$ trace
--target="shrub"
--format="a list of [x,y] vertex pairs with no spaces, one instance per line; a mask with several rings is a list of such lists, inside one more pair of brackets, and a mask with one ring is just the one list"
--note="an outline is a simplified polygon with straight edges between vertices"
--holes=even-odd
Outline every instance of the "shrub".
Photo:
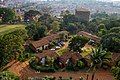
[[61,49],[57,51],[57,54],[60,56],[67,52],[69,50],[65,48],[66,49]]
[[120,52],[120,34],[113,33],[109,33],[111,34],[108,34],[102,37],[101,43],[103,48],[105,48],[110,51],[115,52]]
[[85,64],[81,61],[80,60],[77,62],[77,66],[79,69],[84,68]]
[[89,39],[83,36],[76,36],[72,38],[69,42],[69,46],[70,50],[77,51],[77,52],[81,52],[81,48],[85,46],[85,45],[89,40]]
[[49,66],[44,65],[46,66],[39,65],[37,61],[36,62],[36,58],[32,58],[29,63],[31,68],[37,71],[46,72],[55,72],[56,71],[54,67],[55,66],[50,66],[48,65]]
[[8,71],[2,71],[4,72],[0,72],[0,80],[20,80],[19,77]]
[[18,61],[23,62],[31,57],[33,57],[33,54],[32,53],[28,53],[24,52],[25,53],[20,54],[17,59]]

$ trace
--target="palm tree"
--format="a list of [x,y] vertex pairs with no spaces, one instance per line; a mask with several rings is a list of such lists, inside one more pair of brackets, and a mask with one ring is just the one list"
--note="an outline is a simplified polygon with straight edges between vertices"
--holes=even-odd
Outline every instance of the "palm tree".
[[90,56],[91,61],[91,65],[90,69],[93,69],[93,73],[94,72],[92,76],[92,80],[94,79],[95,71],[95,70],[99,68],[103,68],[105,66],[110,67],[107,65],[109,65],[111,58],[112,57],[110,52],[108,52],[105,50],[103,50],[103,48],[101,46],[99,47],[94,50],[92,50],[92,54]]

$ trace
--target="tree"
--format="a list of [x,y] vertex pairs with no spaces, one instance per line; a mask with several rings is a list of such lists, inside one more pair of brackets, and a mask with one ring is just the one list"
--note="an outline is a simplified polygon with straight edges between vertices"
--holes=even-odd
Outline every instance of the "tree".
[[98,32],[98,27],[96,23],[91,21],[89,22],[88,23],[85,28],[85,31],[89,32],[93,34],[99,33]]
[[14,34],[17,35],[21,36],[22,39],[25,40],[28,38],[27,31],[24,29],[18,29],[14,31]]
[[38,40],[40,38],[44,38],[42,37],[46,36],[46,31],[45,27],[40,27],[38,28],[36,33],[33,37],[34,40]]
[[66,41],[68,39],[69,33],[66,31],[62,31],[64,32],[59,33],[60,40]]
[[112,56],[110,52],[108,52],[101,47],[103,46],[101,46],[92,51],[92,53],[90,57],[91,61],[91,69],[92,67],[94,71],[96,69],[99,68],[103,68],[107,66],[108,69],[109,65],[109,64]]
[[2,22],[5,23],[9,23],[13,21],[15,17],[15,13],[13,12],[14,11],[8,8],[0,8],[0,15],[2,18]]
[[112,67],[111,71],[116,80],[120,80],[120,61],[118,61],[118,63],[114,66]]
[[61,11],[61,12],[60,16],[63,17],[66,15],[69,15],[71,13],[67,10],[65,11]]
[[2,71],[4,72],[0,72],[0,80],[19,80],[19,77],[8,71]]
[[109,16],[106,12],[103,12],[99,13],[95,13],[92,15],[90,16],[93,18],[108,18]]
[[45,36],[46,34],[46,26],[41,24],[41,22],[35,22],[37,23],[33,22],[30,24],[28,24],[26,28],[28,36],[32,39],[37,40]]
[[38,20],[40,23],[41,21],[41,24],[47,27],[47,30],[50,30],[51,29],[51,25],[53,21],[53,17],[49,14],[43,14],[43,16],[42,14]]
[[114,27],[110,29],[109,32],[109,33],[113,33],[120,34],[120,27]]
[[81,52],[81,48],[85,46],[84,45],[89,41],[89,39],[83,36],[74,36],[69,42],[69,46],[70,50]]
[[31,38],[34,38],[32,37],[36,34],[38,26],[36,26],[36,24],[32,22],[33,23],[28,24],[25,28],[27,31],[28,36]]
[[24,17],[24,21],[26,22],[30,21],[34,21],[34,18],[32,17],[37,17],[35,16],[42,14],[38,11],[34,10],[30,10],[27,12],[25,12]]
[[101,43],[104,49],[106,48],[108,50],[114,52],[120,52],[120,34],[113,33],[109,33],[109,34],[104,35],[101,40]]
[[77,17],[76,19],[75,15],[71,14],[68,14],[63,16],[62,27],[64,28],[65,26],[66,28],[69,23],[73,23],[77,21]]
[[52,27],[52,31],[54,32],[58,32],[60,29],[60,22],[56,21],[53,21],[51,25]]
[[24,35],[21,35],[22,31],[20,34],[19,29],[17,32],[15,31],[12,32],[7,34],[1,35],[0,40],[0,65],[1,63],[0,67],[7,64],[8,62],[14,59],[16,59],[19,54],[23,53],[24,49],[24,45],[23,47],[24,42],[24,38],[22,36]]
[[66,30],[72,34],[73,34],[77,33],[78,29],[79,28],[75,25],[77,24],[71,23],[70,22],[66,28]]
[[107,30],[104,24],[99,24],[98,29],[98,34],[99,36],[103,36],[103,35],[107,34]]
[[112,56],[110,52],[108,52],[105,50],[103,50],[103,48],[101,46],[92,51],[92,54],[90,55],[91,63],[90,69],[94,70],[93,71],[92,78],[91,80],[94,80],[96,69],[102,68],[106,68],[104,69],[109,68],[109,66],[111,59]]
[[120,19],[109,19],[107,23],[105,25],[107,30],[109,30],[114,27],[119,27],[120,25]]

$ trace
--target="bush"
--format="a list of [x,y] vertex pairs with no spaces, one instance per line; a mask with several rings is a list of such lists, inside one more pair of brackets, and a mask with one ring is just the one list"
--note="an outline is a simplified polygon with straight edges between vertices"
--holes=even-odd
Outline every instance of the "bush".
[[8,71],[2,71],[4,72],[0,72],[0,80],[20,80],[19,77]]
[[85,64],[81,61],[79,60],[77,63],[77,67],[80,69],[84,68]]
[[17,59],[18,61],[23,62],[31,57],[33,57],[33,54],[32,53],[28,53],[24,52],[24,53],[19,55]]
[[57,54],[60,56],[67,52],[69,50],[65,48],[66,49],[61,49],[57,51]]
[[89,40],[89,39],[83,36],[74,36],[69,42],[69,46],[70,50],[77,51],[77,52],[81,52],[81,48],[85,46],[85,45]]
[[32,58],[29,63],[31,68],[37,71],[46,72],[55,72],[56,71],[54,67],[55,66],[45,66],[39,65],[35,58]]
[[116,80],[120,80],[120,67],[112,67],[111,71]]
[[102,37],[101,43],[103,48],[105,48],[110,51],[115,52],[120,52],[120,34],[113,33],[109,33],[111,34],[108,34]]

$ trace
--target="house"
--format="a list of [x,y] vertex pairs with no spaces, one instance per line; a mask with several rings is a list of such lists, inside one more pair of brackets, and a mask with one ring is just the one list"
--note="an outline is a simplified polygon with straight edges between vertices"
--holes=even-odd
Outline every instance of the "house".
[[57,58],[59,56],[55,51],[49,50],[45,50],[41,53],[36,54],[36,58],[38,58],[40,60],[44,57]]
[[57,34],[54,34],[47,36],[37,41],[32,41],[30,42],[30,46],[32,50],[38,53],[41,49],[42,50],[48,49],[49,43],[58,38],[59,38],[59,35]]
[[60,34],[64,32],[63,31],[53,34],[47,36],[37,41],[30,41],[30,46],[32,50],[38,53],[39,52],[42,50],[44,50],[49,49],[49,45],[52,41],[56,40],[60,40]]
[[77,19],[80,21],[89,21],[90,13],[90,11],[88,9],[80,7],[77,7],[75,11],[75,16],[79,18]]
[[76,64],[78,60],[82,59],[82,57],[79,53],[73,52],[70,51],[69,53],[69,51],[67,52],[63,55],[58,58],[61,60],[59,60],[63,65],[65,67],[67,63],[67,61],[71,58],[73,63]]
[[84,36],[96,42],[96,43],[100,43],[101,38],[95,35],[93,35],[89,33],[84,31],[81,31],[76,34],[79,36]]

